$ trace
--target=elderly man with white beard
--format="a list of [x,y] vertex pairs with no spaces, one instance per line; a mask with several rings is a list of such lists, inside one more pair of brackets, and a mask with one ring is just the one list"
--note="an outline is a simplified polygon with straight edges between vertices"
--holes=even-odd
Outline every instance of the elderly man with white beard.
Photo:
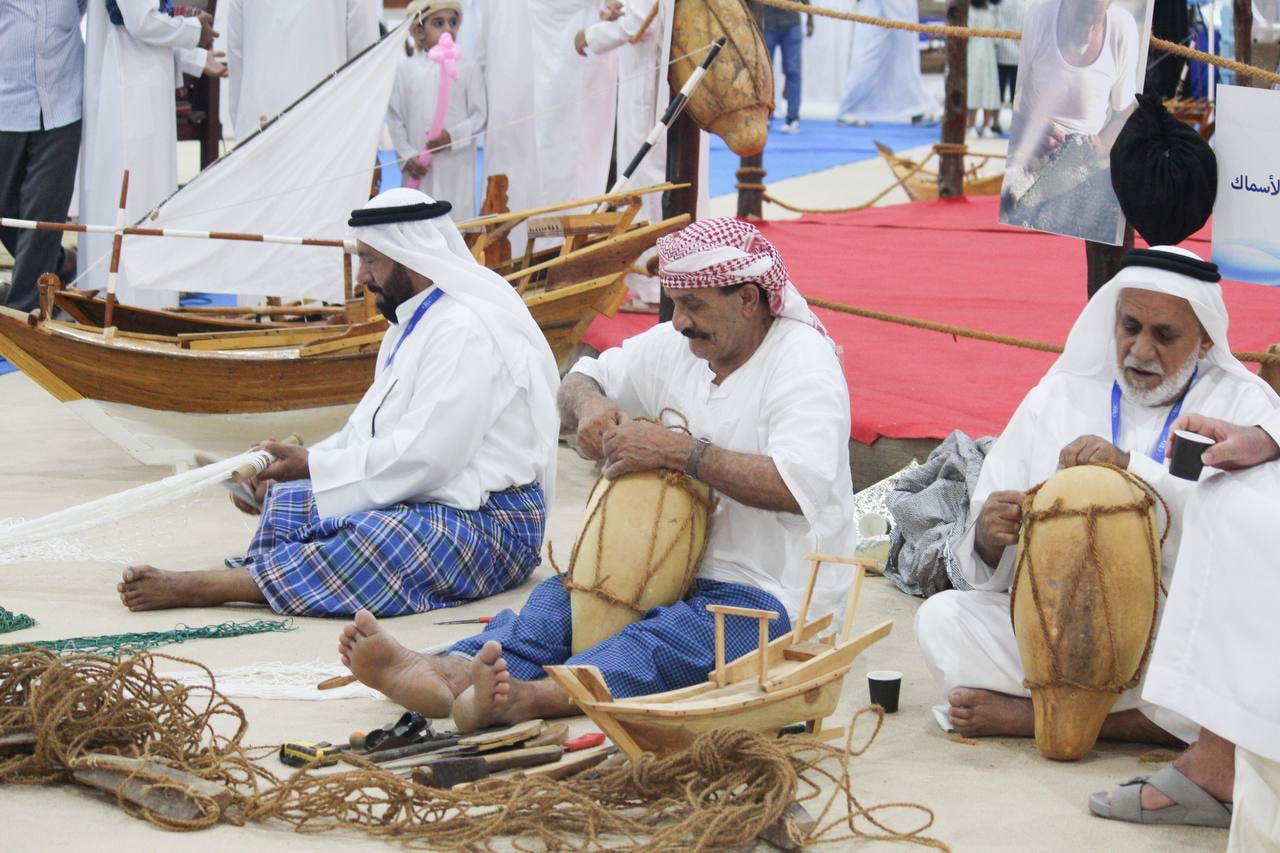
[[[1149,483],[1169,505],[1168,531],[1161,560],[1167,586],[1180,539],[1181,509],[1193,484],[1173,477],[1164,466],[1167,436],[1182,410],[1239,423],[1262,423],[1280,404],[1273,390],[1232,357],[1227,340],[1227,316],[1216,267],[1179,248],[1163,247],[1127,254],[1120,272],[1093,297],[1074,324],[1061,357],[1025,398],[985,460],[971,503],[971,526],[950,555],[971,589],[942,592],[925,602],[916,617],[916,637],[949,705],[937,708],[938,722],[964,736],[1031,736],[1034,732],[1033,712],[1010,616],[1010,590],[1016,565],[1023,496],[1062,467],[1105,462],[1127,470]],[[1172,744],[1195,741],[1199,728],[1181,716],[1143,700],[1140,685],[1121,694],[1101,730],[1102,739]]]

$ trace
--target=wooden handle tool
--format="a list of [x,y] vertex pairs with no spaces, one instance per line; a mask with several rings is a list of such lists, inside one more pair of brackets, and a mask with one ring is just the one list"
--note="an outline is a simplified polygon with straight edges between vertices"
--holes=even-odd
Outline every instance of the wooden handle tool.
[[462,783],[471,782],[488,777],[491,773],[516,768],[532,767],[557,761],[564,753],[564,747],[556,745],[548,745],[486,755],[473,755],[448,758],[413,768],[410,776],[416,784],[439,788],[449,788]]
[[[262,470],[252,463],[247,463],[232,471],[230,478],[237,483],[241,483],[257,475]],[[296,434],[291,434],[279,443],[300,446],[302,443],[300,436]]]

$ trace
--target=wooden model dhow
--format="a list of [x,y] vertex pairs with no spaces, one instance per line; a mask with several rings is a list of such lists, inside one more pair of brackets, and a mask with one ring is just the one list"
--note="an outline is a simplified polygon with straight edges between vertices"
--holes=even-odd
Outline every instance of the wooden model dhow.
[[[0,352],[61,402],[145,464],[162,464],[188,457],[193,448],[232,453],[264,435],[297,432],[316,439],[337,430],[372,381],[377,351],[387,324],[381,319],[337,326],[314,324],[158,336],[47,320],[55,295],[46,287],[40,312],[25,314],[0,307]],[[661,236],[685,225],[684,216],[620,231],[581,245],[569,238],[553,258],[519,268],[506,276],[521,294],[562,365],[595,316],[614,314],[627,294],[623,279],[637,257]],[[119,304],[116,316],[128,316]]]
[[[635,758],[646,752],[663,755],[687,747],[700,733],[727,726],[774,734],[790,723],[805,722],[813,733],[821,733],[824,719],[835,710],[846,674],[861,651],[888,635],[893,624],[889,619],[854,638],[850,633],[865,570],[861,560],[828,555],[808,555],[812,565],[806,593],[795,625],[784,637],[768,642],[768,622],[780,615],[769,611],[712,605],[708,606],[715,619],[716,666],[706,682],[674,691],[615,701],[596,666],[552,666],[545,670],[597,726],[628,756]],[[816,580],[823,561],[853,566],[854,576],[839,638],[825,632],[832,620],[831,613],[814,621],[806,621]],[[754,618],[760,621],[759,649],[728,663],[724,659],[724,618]]]
[[[911,201],[933,200],[939,197],[939,180],[937,172],[925,167],[938,152],[936,147],[920,163],[899,155],[878,141],[874,144],[891,171],[897,184],[905,191]],[[982,170],[993,160],[1005,160],[1005,154],[966,151],[964,156],[976,161],[966,165],[964,175],[964,195],[1000,195],[1004,171],[992,174],[982,174]]]

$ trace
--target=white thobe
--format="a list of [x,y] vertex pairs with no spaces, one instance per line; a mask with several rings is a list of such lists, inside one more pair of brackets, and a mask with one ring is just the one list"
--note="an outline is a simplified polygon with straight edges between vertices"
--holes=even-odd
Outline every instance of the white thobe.
[[[81,148],[79,213],[81,223],[109,225],[116,223],[123,172],[130,171],[125,222],[131,225],[177,189],[175,88],[182,85],[182,73],[202,75],[207,52],[197,47],[202,27],[196,17],[172,17],[158,11],[155,0],[117,0],[124,26],[111,24],[104,2],[90,2],[87,13],[83,139]],[[109,234],[81,234],[79,245],[80,286],[87,289],[106,290],[113,236]],[[155,290],[134,292],[122,272],[116,287],[119,301],[145,307],[165,307],[177,301],[175,292]]]
[[[1029,696],[1022,683],[1025,676],[1010,618],[1009,589],[1014,579],[1018,547],[1006,547],[997,566],[987,566],[975,549],[976,522],[990,493],[1003,490],[1025,491],[1055,473],[1061,449],[1084,434],[1111,439],[1111,380],[1059,372],[1049,374],[1027,395],[986,458],[970,504],[970,526],[952,551],[956,566],[975,591],[947,591],[929,598],[916,613],[916,635],[929,668],[946,693],[958,686],[982,688],[1017,696]],[[1195,485],[1174,477],[1151,457],[1172,407],[1143,407],[1122,400],[1118,446],[1130,453],[1129,470],[1149,483],[1170,506],[1169,533],[1162,552],[1162,571],[1167,586],[1178,554],[1183,504]],[[1255,423],[1274,412],[1275,397],[1258,385],[1244,381],[1207,361],[1200,361],[1199,377],[1188,393],[1181,409],[1240,423]],[[1194,740],[1199,728],[1181,716],[1142,700],[1140,685],[1120,695],[1113,710],[1137,708],[1166,730],[1186,741]],[[945,712],[938,717],[945,726]]]
[[[666,47],[663,42],[664,12],[661,8],[636,44],[631,41],[639,32],[656,0],[628,0],[621,17],[613,21],[599,21],[585,30],[588,49],[592,54],[617,53],[618,103],[615,155],[619,177],[643,144],[669,101],[666,67]],[[664,131],[634,172],[628,185],[637,188],[656,185],[666,181],[666,135]],[[658,302],[660,295],[660,286],[656,277],[629,273],[625,279],[629,288],[647,302]],[[641,216],[651,224],[662,219],[661,194],[651,193],[642,198]],[[653,249],[636,261],[642,267]]]
[[[690,432],[727,451],[769,456],[802,510],[800,515],[753,508],[724,495],[719,495],[698,577],[760,588],[778,597],[794,620],[798,612],[810,570],[804,555],[817,552],[852,556],[857,543],[848,452],[850,417],[848,389],[840,363],[828,339],[804,322],[776,318],[757,351],[718,386],[706,361],[693,355],[686,340],[668,323],[660,324],[594,359],[582,358],[572,369],[595,380],[629,415],[655,417],[668,406],[686,417]],[[851,581],[845,567],[825,566],[815,589],[811,615],[819,616],[842,607]]]
[[[407,335],[410,318],[430,293],[428,289],[396,308],[398,323],[390,327],[379,350],[375,379],[342,430],[310,448],[310,475],[319,515],[329,517],[381,508],[401,502],[438,503],[464,510],[478,510],[492,493],[536,481],[541,460],[530,423],[529,379],[513,377],[501,356],[501,347],[475,313],[447,293],[431,306]],[[394,351],[391,367],[385,363]]]
[[613,54],[578,56],[574,46],[575,34],[599,20],[600,0],[528,0],[530,30],[523,35],[538,46],[533,55],[534,137],[538,150],[540,182],[535,204],[552,204],[605,193],[613,146],[616,106],[616,62]]
[[[485,136],[483,166],[485,179],[500,173],[508,177],[508,207],[511,211],[532,208],[539,197],[541,184],[539,165],[542,157],[551,157],[553,152],[542,152],[534,138],[535,112],[533,63],[535,43],[531,36],[532,12],[528,3],[505,0],[478,0],[484,4],[475,59],[481,69],[485,86],[488,115]],[[514,255],[523,254],[527,229],[522,223],[508,234]],[[539,50],[551,48],[539,45]]]
[[[448,201],[454,206],[451,215],[455,222],[473,218],[476,212],[476,136],[484,129],[487,112],[484,84],[479,68],[472,60],[465,58],[458,63],[457,76],[451,83],[444,125],[451,139],[450,148],[434,153],[428,170],[418,189],[435,199]],[[387,125],[397,156],[401,161],[419,154],[423,149],[434,118],[440,88],[441,66],[423,51],[402,60],[398,68],[388,108]],[[404,175],[401,186],[407,186],[408,176]]]
[[235,133],[240,140],[259,129],[261,118],[273,118],[326,77],[378,39],[378,13],[381,5],[373,0],[276,0],[252,2],[245,0],[224,0],[228,8],[218,17],[224,24],[229,74],[226,83]]
[[[1280,599],[1280,579],[1275,556],[1280,550],[1280,462],[1271,462],[1245,471],[1215,473],[1201,483],[1188,500],[1176,578],[1170,588],[1159,635],[1154,648],[1143,691],[1143,699],[1178,712],[1236,745],[1235,807],[1229,850],[1258,850],[1264,838],[1275,844],[1280,840],[1280,685],[1271,655],[1280,645],[1280,626],[1274,616],[1274,603]],[[1280,443],[1279,413],[1262,425]]]
[[[837,110],[837,117],[870,122],[900,122],[910,120],[914,115],[936,115],[940,108],[936,99],[924,88],[920,68],[919,41],[916,33],[857,23],[854,28],[853,42],[843,98]],[[858,13],[916,23],[918,19],[917,0],[860,0]]]

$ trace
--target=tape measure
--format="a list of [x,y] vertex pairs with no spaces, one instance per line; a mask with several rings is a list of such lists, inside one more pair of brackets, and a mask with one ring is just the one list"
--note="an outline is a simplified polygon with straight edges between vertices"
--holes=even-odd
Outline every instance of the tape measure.
[[287,741],[282,743],[279,752],[279,760],[290,767],[329,766],[338,763],[338,756],[345,749],[326,742]]

